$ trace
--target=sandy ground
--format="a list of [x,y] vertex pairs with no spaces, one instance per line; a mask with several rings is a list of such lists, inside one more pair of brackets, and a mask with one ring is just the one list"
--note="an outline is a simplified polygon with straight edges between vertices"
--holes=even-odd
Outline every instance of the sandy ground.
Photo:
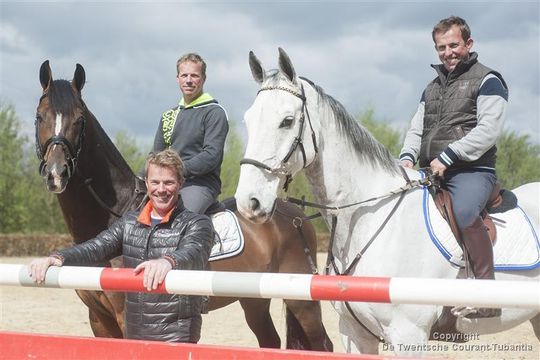
[[[55,289],[44,289],[0,286],[0,330],[80,336],[92,336],[88,321],[86,308],[78,298],[73,290]],[[456,344],[437,342],[429,342],[435,347],[448,347],[443,351],[431,351],[426,353],[425,357],[439,357],[457,359],[540,359],[540,343],[534,335],[531,325],[527,322],[509,331],[493,335],[480,335],[478,340],[471,341],[465,344]],[[241,307],[236,303],[204,315],[202,337],[200,343],[205,344],[257,347],[256,339],[245,323]],[[323,318],[325,326],[334,344],[336,352],[345,352],[339,336],[337,315],[329,302],[322,302]],[[272,300],[271,312],[277,328],[283,338],[285,324],[283,303],[279,300]],[[0,263],[28,264],[29,258],[14,258],[0,258]],[[319,258],[319,264],[324,263],[324,258]],[[380,352],[384,354],[389,354],[388,350]],[[476,346],[484,347],[481,352]]]

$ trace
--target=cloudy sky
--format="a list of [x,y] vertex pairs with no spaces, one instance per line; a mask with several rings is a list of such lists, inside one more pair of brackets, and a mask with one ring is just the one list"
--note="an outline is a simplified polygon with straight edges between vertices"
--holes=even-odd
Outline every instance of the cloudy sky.
[[438,63],[431,39],[431,27],[439,20],[452,14],[464,17],[471,27],[480,61],[502,73],[511,89],[506,128],[522,134],[530,134],[533,141],[539,142],[540,122],[540,10],[538,1],[300,1],[162,1],[155,3],[140,1],[62,1],[54,2],[0,1],[0,102],[13,104],[27,132],[32,135],[35,110],[41,91],[38,75],[41,62],[50,59],[54,78],[72,79],[76,62],[84,66],[88,80],[82,94],[88,106],[111,136],[124,129],[142,143],[150,143],[162,112],[179,101],[175,64],[178,57],[187,52],[199,52],[208,62],[206,89],[227,108],[231,120],[237,122],[241,132],[243,114],[253,101],[257,88],[248,67],[248,53],[252,49],[268,70],[277,66],[277,47],[283,47],[289,55],[298,74],[308,77],[345,105],[353,115],[369,107],[374,108],[376,117],[406,129],[424,87],[435,75],[429,64]]

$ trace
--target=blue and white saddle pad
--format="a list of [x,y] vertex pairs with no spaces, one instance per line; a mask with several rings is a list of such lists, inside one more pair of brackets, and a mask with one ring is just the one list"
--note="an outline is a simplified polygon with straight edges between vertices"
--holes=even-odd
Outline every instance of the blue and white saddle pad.
[[[524,270],[529,270],[540,266],[540,244],[537,232],[528,217],[519,206],[502,213],[493,214],[493,220],[496,227],[497,235],[494,249],[494,257],[495,271]],[[428,190],[424,186],[423,193],[423,214],[427,231],[432,241],[446,259],[456,266],[463,266],[463,253],[447,223],[440,214]]]
[[209,261],[219,260],[235,256],[242,252],[244,248],[244,240],[239,223],[235,214],[228,210],[226,210],[212,215],[211,219],[213,223],[216,234],[215,235],[214,245],[212,249]]

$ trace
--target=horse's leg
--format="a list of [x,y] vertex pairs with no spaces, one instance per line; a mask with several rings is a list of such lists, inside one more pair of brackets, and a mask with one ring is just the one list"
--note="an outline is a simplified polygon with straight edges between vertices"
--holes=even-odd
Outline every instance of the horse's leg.
[[287,307],[287,349],[302,349],[333,352],[333,344],[327,334],[322,322],[321,307],[319,301],[284,300]]
[[384,327],[385,336],[392,348],[395,354],[417,357],[421,356],[423,351],[423,346],[428,343],[429,335],[429,328],[423,325],[425,322],[420,319],[421,315],[413,321],[411,317],[406,316],[402,311],[394,311],[392,315],[392,319],[388,325]]
[[[75,290],[79,297],[88,308],[89,310],[89,315],[90,325],[95,336],[98,337],[123,338],[123,318],[121,312],[123,308],[123,293],[117,293],[116,300],[112,301],[116,304],[120,302],[122,307],[115,311],[114,306],[104,293],[100,291]],[[120,325],[118,322],[117,318],[122,318]],[[120,315],[116,315],[119,311]]]
[[531,323],[536,337],[537,337],[538,340],[540,340],[540,313],[538,314],[530,320]]
[[354,319],[340,315],[339,322],[339,331],[341,335],[343,345],[347,353],[375,354],[375,355],[379,354],[379,340],[361,326],[356,323]]
[[251,299],[245,298],[239,300],[245,314],[245,318],[248,325],[257,338],[260,347],[269,348],[280,348],[281,342],[278,334],[270,315],[270,299]]

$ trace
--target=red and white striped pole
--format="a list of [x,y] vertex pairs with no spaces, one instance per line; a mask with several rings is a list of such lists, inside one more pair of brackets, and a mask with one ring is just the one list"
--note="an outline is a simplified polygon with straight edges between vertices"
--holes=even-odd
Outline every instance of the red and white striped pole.
[[172,343],[152,341],[62,336],[7,332],[0,331],[0,360],[21,359],[55,360],[60,359],[84,360],[163,359],[205,360],[209,359],[230,360],[248,359],[253,360],[414,360],[413,358],[405,357],[345,354],[299,350],[287,350],[208,345],[202,344]]
[[[540,310],[540,283],[536,281],[505,281],[450,279],[328,276],[301,274],[230,272],[175,270],[169,272],[163,284],[153,293],[161,293],[237,297],[348,301],[402,304],[415,304],[457,306],[527,308]],[[142,273],[136,276],[131,269],[119,268],[73,267],[52,267],[48,270],[44,284],[36,285],[28,275],[27,265],[0,264],[0,285],[119,291],[126,292],[145,292]]]

